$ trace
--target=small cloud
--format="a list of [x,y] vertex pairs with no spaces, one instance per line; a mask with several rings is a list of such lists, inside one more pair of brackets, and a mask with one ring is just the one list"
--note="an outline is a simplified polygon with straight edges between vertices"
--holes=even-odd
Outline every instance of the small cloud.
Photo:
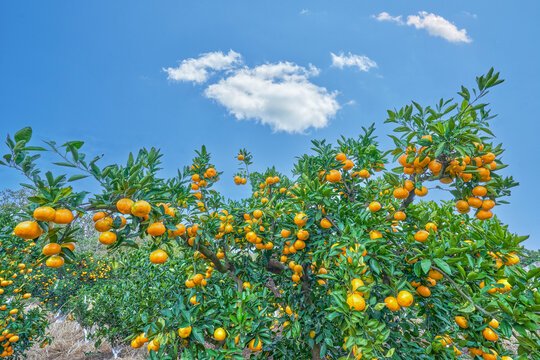
[[316,76],[320,70],[311,65],[307,68],[288,62],[280,62],[273,64],[266,64],[254,67],[234,70],[230,75],[211,85],[205,91],[205,96],[215,100],[226,108],[229,112],[239,120],[250,119],[271,127],[273,131],[283,131],[289,133],[303,133],[310,128],[323,128],[327,126],[330,120],[341,107],[336,99],[337,92],[329,92],[326,88],[318,86],[309,81],[309,77]]
[[168,73],[168,79],[176,81],[190,81],[198,83],[202,83],[206,81],[211,74],[208,70],[227,70],[232,68],[237,64],[241,63],[241,55],[231,50],[230,50],[228,54],[224,55],[221,51],[202,54],[197,58],[191,58],[183,60],[177,68],[163,68],[164,71]]
[[478,18],[478,15],[473,13],[471,13],[467,11],[463,11],[463,15],[464,13],[465,15],[473,18],[476,19]]
[[401,19],[401,15],[394,17],[385,12],[383,12],[376,16],[374,14],[372,17],[379,21],[392,21],[402,25],[414,26],[417,29],[424,29],[431,35],[441,37],[450,42],[462,42],[469,43],[473,41],[467,34],[466,29],[458,29],[453,23],[438,15],[422,11],[417,15],[411,15],[407,16],[407,21],[404,23]]
[[403,24],[402,17],[401,15],[393,17],[388,13],[386,12],[382,12],[378,15],[372,15],[371,17],[377,20],[378,21],[388,21],[395,22],[399,24]]
[[377,66],[376,62],[372,60],[366,56],[360,55],[356,55],[349,52],[346,56],[342,51],[339,55],[333,54],[335,53],[330,53],[332,58],[332,66],[342,69],[345,67],[357,67],[359,70],[367,72],[372,68],[376,68]]
[[300,15],[305,15],[309,13],[310,11],[307,9],[303,9],[300,11]]

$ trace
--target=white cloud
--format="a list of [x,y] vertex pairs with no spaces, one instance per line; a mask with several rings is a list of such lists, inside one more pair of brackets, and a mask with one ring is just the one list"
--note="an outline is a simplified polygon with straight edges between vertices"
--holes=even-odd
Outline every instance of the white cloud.
[[342,52],[338,55],[333,54],[335,53],[330,53],[332,58],[332,66],[342,69],[346,66],[349,67],[356,66],[359,70],[367,72],[372,68],[376,68],[377,66],[376,62],[365,56],[356,55],[349,52],[347,56]]
[[405,24],[411,26],[413,26],[417,29],[425,29],[430,35],[441,37],[451,42],[462,42],[469,43],[473,40],[467,36],[466,28],[459,30],[455,25],[439,15],[422,11],[417,15],[408,15],[406,23],[401,20],[401,16],[393,17],[384,11],[377,16],[371,16],[379,21],[393,21],[401,25]]
[[400,24],[403,24],[402,17],[401,15],[394,17],[392,17],[389,13],[385,12],[382,12],[378,15],[373,15],[370,17],[374,18],[379,21],[391,21],[396,22]]
[[468,43],[472,41],[468,36],[465,29],[458,30],[456,26],[447,20],[440,16],[423,11],[416,15],[411,15],[407,17],[407,25],[411,26],[411,25],[418,29],[425,29],[431,36],[439,36],[451,42],[464,42]]
[[310,11],[307,9],[302,9],[300,12],[301,15],[305,15],[309,13]]
[[241,63],[241,55],[231,50],[230,50],[228,54],[224,55],[221,51],[202,54],[197,58],[191,58],[183,60],[177,68],[164,68],[163,70],[168,73],[168,79],[176,81],[191,81],[199,83],[205,82],[211,74],[208,70],[226,70],[230,69],[235,65]]
[[322,128],[328,125],[329,119],[333,117],[341,107],[335,98],[338,92],[329,92],[326,88],[317,86],[308,80],[310,76],[315,76],[320,72],[317,68],[311,65],[307,68],[288,62],[280,62],[275,64],[266,64],[250,68],[246,67],[241,69],[234,70],[230,75],[211,85],[205,91],[205,95],[223,105],[233,115],[238,119],[252,119],[270,127],[275,131],[284,131],[290,133],[302,133],[311,128]]

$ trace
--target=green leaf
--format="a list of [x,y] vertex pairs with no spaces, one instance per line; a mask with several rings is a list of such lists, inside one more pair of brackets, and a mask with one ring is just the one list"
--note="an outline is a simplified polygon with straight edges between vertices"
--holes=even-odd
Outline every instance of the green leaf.
[[448,275],[451,275],[452,273],[450,266],[443,260],[438,258],[434,259],[435,264],[444,272]]
[[75,168],[76,166],[70,163],[64,162],[53,162],[54,165],[62,166],[66,167],[70,167]]
[[423,259],[421,262],[421,267],[424,273],[428,273],[431,267],[432,261],[429,259]]
[[78,174],[79,175],[74,175],[69,178],[68,180],[69,182],[74,181],[88,177],[88,175],[84,175]]
[[20,141],[27,142],[29,141],[32,135],[32,128],[30,127],[25,127],[17,132],[14,136],[14,139],[16,143]]

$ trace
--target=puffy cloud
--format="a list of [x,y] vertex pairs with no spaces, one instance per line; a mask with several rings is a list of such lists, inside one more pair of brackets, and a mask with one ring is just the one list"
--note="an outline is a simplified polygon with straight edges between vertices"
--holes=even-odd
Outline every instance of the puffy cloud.
[[425,29],[430,35],[441,37],[451,42],[462,42],[469,43],[473,40],[467,35],[466,29],[458,29],[453,23],[438,15],[424,11],[420,11],[418,15],[409,15],[406,22],[403,21],[401,15],[393,17],[390,14],[383,12],[376,16],[374,14],[372,17],[379,21],[390,21],[398,23],[400,25],[404,25],[413,26],[417,29]]
[[345,67],[351,67],[356,66],[359,70],[367,72],[372,68],[377,67],[377,63],[366,56],[355,55],[349,52],[347,56],[342,52],[338,55],[333,54],[335,53],[330,53],[332,58],[332,66],[342,69]]
[[392,17],[389,13],[385,12],[382,12],[378,15],[372,15],[372,18],[374,18],[379,21],[391,21],[396,22],[400,24],[403,24],[401,15],[394,17]]
[[178,67],[174,68],[171,67],[162,69],[168,73],[168,79],[176,81],[191,81],[199,83],[205,82],[211,74],[208,70],[226,70],[230,69],[241,62],[241,55],[231,50],[230,50],[228,54],[223,54],[221,51],[202,54],[197,58],[191,58],[183,60]]
[[411,25],[418,29],[425,29],[430,35],[441,37],[451,42],[463,42],[468,43],[472,41],[472,39],[468,37],[465,29],[458,30],[456,26],[447,20],[440,16],[423,11],[416,15],[411,15],[407,17],[407,25],[411,26]]
[[274,131],[284,131],[290,133],[302,133],[311,128],[322,128],[328,125],[329,119],[333,117],[341,107],[335,98],[338,92],[329,92],[326,88],[318,86],[309,81],[309,78],[318,74],[319,70],[311,65],[307,68],[288,62],[280,62],[273,64],[266,64],[250,68],[237,69],[218,82],[209,86],[204,92],[207,97],[215,100],[226,108],[233,115],[238,119],[251,119],[270,126]]

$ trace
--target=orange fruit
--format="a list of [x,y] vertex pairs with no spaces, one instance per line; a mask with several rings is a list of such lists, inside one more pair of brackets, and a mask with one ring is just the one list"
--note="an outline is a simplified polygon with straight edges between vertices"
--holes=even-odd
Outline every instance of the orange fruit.
[[464,200],[460,200],[456,202],[456,207],[459,213],[464,214],[469,212],[470,210],[469,204],[465,201]]
[[214,332],[213,337],[214,335],[214,339],[215,339],[218,341],[223,341],[226,337],[227,336],[226,331],[222,328],[217,328]]
[[382,238],[382,234],[377,230],[374,230],[370,231],[370,239],[374,240],[380,238]]
[[495,206],[495,202],[494,201],[490,199],[487,199],[483,201],[481,207],[484,210],[490,210]]
[[400,310],[400,306],[398,303],[396,298],[391,296],[386,298],[385,298],[384,302],[385,302],[387,308],[393,311],[398,311]]
[[354,167],[354,163],[350,160],[348,159],[346,160],[345,160],[343,164],[344,164],[342,168],[345,170],[349,170],[353,168]]
[[240,154],[238,156],[237,154],[237,158],[239,161],[243,161],[244,159],[244,155]]
[[320,226],[325,229],[331,228],[332,226],[331,222],[328,219],[324,218],[320,220]]
[[297,237],[298,239],[303,241],[309,238],[309,232],[306,230],[302,229],[297,232]]
[[74,251],[75,247],[75,243],[71,242],[67,243],[60,245],[64,248],[67,248],[72,251]]
[[340,172],[336,170],[330,170],[328,174],[326,175],[326,179],[328,182],[335,183],[341,181],[342,177]]
[[494,329],[497,329],[499,327],[499,323],[496,319],[492,319],[488,324],[490,326]]
[[428,231],[432,230],[435,233],[437,233],[437,225],[435,223],[431,222],[427,223],[425,227],[426,231],[430,232]]
[[414,191],[416,195],[422,197],[428,194],[428,189],[424,186],[422,186],[421,189],[415,189]]
[[68,209],[57,209],[55,213],[55,217],[53,221],[57,224],[69,224],[74,218],[73,213]]
[[428,274],[430,278],[434,279],[435,280],[439,280],[443,278],[443,274],[442,274],[438,271],[434,270],[430,270]]
[[101,212],[96,212],[93,216],[93,221],[96,222],[99,220],[100,220],[106,217],[107,214],[105,212],[99,211]]
[[429,235],[429,233],[428,232],[424,230],[419,230],[421,231],[416,232],[414,236],[414,239],[417,241],[421,242],[425,242],[427,239]]
[[344,162],[347,159],[345,154],[343,153],[338,153],[335,158],[336,158],[337,162],[338,161]]
[[149,352],[153,350],[154,351],[156,352],[159,351],[160,344],[159,343],[157,340],[158,339],[154,339],[150,341],[147,346],[147,349]]
[[64,260],[61,256],[55,255],[53,256],[52,256],[46,260],[46,266],[53,268],[57,268],[62,266],[64,264]]
[[113,224],[113,219],[110,217],[106,217],[104,218],[99,220],[95,222],[94,226],[97,231],[99,232],[103,232],[107,231],[111,229]]
[[395,220],[402,221],[406,219],[406,215],[405,213],[401,211],[396,211],[393,216]]
[[53,221],[55,217],[56,211],[51,207],[39,207],[35,209],[33,213],[33,217],[38,221]]
[[104,244],[105,245],[110,245],[117,241],[117,235],[113,232],[109,231],[105,231],[100,234],[99,239],[100,243]]
[[491,328],[487,327],[482,332],[482,334],[486,340],[491,341],[497,341],[499,337],[497,333],[493,330]]
[[181,338],[186,338],[190,336],[192,330],[191,326],[187,326],[189,327],[180,328],[178,329],[178,333]]
[[409,192],[414,190],[415,186],[415,185],[412,181],[408,180],[405,180],[403,188]]
[[397,300],[398,304],[403,307],[407,307],[411,306],[414,300],[414,299],[411,293],[405,290],[403,290],[398,293]]
[[43,255],[50,256],[54,255],[58,255],[61,251],[61,247],[59,244],[55,243],[50,243],[46,245],[45,245],[42,250]]
[[486,352],[482,354],[482,358],[485,360],[497,360],[498,354],[495,350],[491,349],[489,349],[488,352]]
[[374,201],[369,204],[369,210],[373,212],[376,212],[380,210],[381,208],[381,204],[378,202]]
[[393,196],[397,199],[406,199],[409,195],[409,193],[405,188],[401,187],[397,187],[393,192]]
[[14,230],[14,234],[18,237],[24,239],[31,240],[29,239],[34,239],[40,236],[42,232],[42,230],[37,222],[33,221],[24,221],[18,224],[17,224]]
[[147,216],[150,212],[151,211],[151,207],[149,203],[143,200],[141,200],[134,203],[131,208],[131,212],[134,216],[143,217]]
[[[260,338],[256,337],[258,338],[253,339],[249,342],[248,346],[251,351],[257,352],[257,351],[261,350],[262,346],[262,342],[261,342]],[[257,343],[256,347],[255,344],[255,343]]]
[[482,204],[482,200],[478,198],[474,197],[469,197],[467,201],[470,206],[474,208],[480,208]]
[[165,262],[167,260],[168,256],[166,252],[160,249],[153,251],[150,255],[150,261],[155,264],[161,264]]
[[287,238],[291,233],[291,231],[287,229],[282,229],[280,234],[282,234],[280,235],[284,238]]
[[492,211],[480,209],[477,213],[476,216],[479,220],[485,220],[490,219],[493,215]]
[[357,294],[349,294],[347,297],[347,303],[352,311],[353,310],[361,311],[365,309],[365,301],[363,297],[361,295]]
[[442,164],[436,160],[432,160],[428,165],[428,169],[430,170],[435,174],[439,173],[442,167]]
[[363,293],[357,291],[358,288],[364,286],[364,282],[360,279],[356,278],[352,280],[351,284],[352,290],[354,293],[358,293],[359,295],[363,295]]
[[147,231],[149,235],[154,236],[160,236],[164,234],[166,230],[166,228],[164,224],[159,222],[155,222],[157,223],[153,223],[148,227]]
[[462,316],[456,316],[455,319],[456,324],[460,327],[464,329],[468,328],[469,327],[468,322],[466,318]]
[[253,216],[256,218],[258,218],[262,217],[263,214],[261,210],[258,209],[253,212]]
[[487,193],[487,189],[483,186],[477,186],[472,190],[472,194],[477,197],[482,197],[486,195]]
[[134,201],[128,198],[124,198],[117,201],[116,206],[119,212],[123,214],[131,214],[131,207],[133,206],[134,202]]
[[143,343],[142,345],[138,340],[138,338],[136,338],[132,340],[130,344],[131,344],[131,347],[135,349],[138,348],[142,347]]
[[303,212],[296,214],[294,218],[294,223],[298,226],[300,227],[305,225],[307,221],[308,218],[307,217]]
[[416,292],[420,295],[424,297],[429,297],[431,294],[431,292],[429,288],[425,286],[422,285],[416,288]]

